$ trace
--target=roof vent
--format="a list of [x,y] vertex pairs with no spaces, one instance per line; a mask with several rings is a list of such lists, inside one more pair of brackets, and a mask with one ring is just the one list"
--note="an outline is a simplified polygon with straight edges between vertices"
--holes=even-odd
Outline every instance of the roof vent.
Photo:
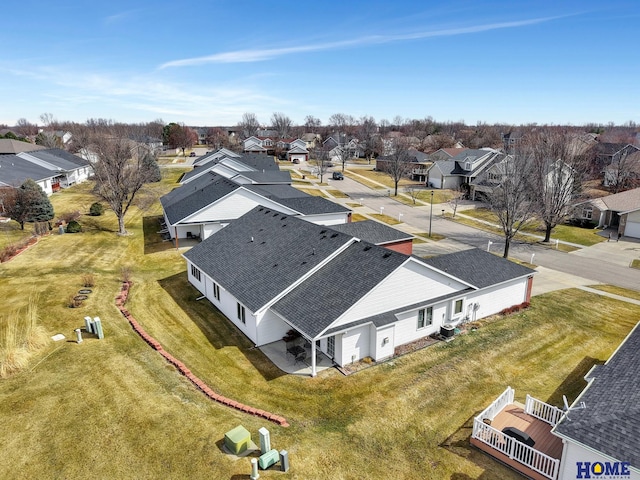
[[385,254],[384,252],[383,258],[387,258],[391,256],[391,252],[386,252]]
[[338,235],[338,233],[335,233],[331,235],[331,238],[336,238]]
[[254,242],[254,237],[252,236],[250,241],[253,242]]
[[320,231],[320,234],[322,234],[326,233],[326,230],[324,229]]
[[279,214],[278,213],[274,213],[273,216],[273,217],[277,217]]
[[283,224],[282,226],[283,228],[286,227],[287,224]]
[[267,242],[263,241],[262,240],[261,245],[263,245]]
[[285,220],[287,217],[288,216],[282,216],[281,220]]
[[363,250],[366,251],[370,250],[372,248],[370,247],[372,246],[369,245],[365,246]]

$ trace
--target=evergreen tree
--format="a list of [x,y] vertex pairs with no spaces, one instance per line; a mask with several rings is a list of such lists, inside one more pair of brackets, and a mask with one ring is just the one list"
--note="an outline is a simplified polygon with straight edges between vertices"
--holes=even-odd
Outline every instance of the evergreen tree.
[[10,218],[20,223],[22,230],[25,222],[48,222],[54,218],[54,210],[46,194],[38,184],[31,179],[27,179],[20,188],[4,190],[1,198],[5,213]]

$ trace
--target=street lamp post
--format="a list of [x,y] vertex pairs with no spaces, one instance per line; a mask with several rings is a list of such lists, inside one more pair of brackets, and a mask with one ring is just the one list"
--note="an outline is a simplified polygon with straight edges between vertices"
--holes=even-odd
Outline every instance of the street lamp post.
[[432,226],[432,220],[433,200],[433,196],[434,194],[433,189],[430,193],[430,207],[429,226],[429,231],[428,235],[430,239],[431,238]]

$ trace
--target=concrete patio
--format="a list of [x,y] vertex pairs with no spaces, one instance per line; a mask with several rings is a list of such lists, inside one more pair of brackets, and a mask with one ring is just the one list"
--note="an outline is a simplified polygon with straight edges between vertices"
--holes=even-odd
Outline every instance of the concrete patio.
[[[297,362],[293,356],[287,353],[286,344],[284,341],[280,340],[275,342],[261,346],[260,349],[279,369],[289,374],[311,376],[311,368],[310,347],[306,349],[307,353],[307,359],[303,362]],[[316,349],[316,370],[318,374],[327,369],[333,368],[333,362],[325,355]]]

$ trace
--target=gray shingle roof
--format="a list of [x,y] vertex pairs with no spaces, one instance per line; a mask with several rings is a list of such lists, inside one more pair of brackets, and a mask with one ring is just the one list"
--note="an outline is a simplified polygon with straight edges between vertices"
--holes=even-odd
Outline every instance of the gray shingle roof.
[[313,338],[317,336],[346,311],[407,260],[409,256],[378,247],[366,242],[357,242],[351,246],[276,303],[272,308],[276,312],[291,322],[298,329]]
[[63,158],[69,162],[74,164],[78,167],[90,166],[91,165],[89,161],[79,156],[66,151],[62,149],[55,148],[51,149],[47,149],[42,151],[43,153],[46,152],[57,157]]
[[339,213],[350,212],[351,210],[343,206],[321,197],[313,196],[308,195],[304,197],[293,197],[278,199],[274,199],[279,203],[296,211],[304,215],[317,215],[333,213]]
[[608,362],[593,372],[594,379],[583,392],[579,399],[585,402],[586,409],[573,409],[569,414],[570,421],[565,418],[559,422],[554,431],[614,458],[620,461],[628,461],[636,468],[640,468],[640,450],[637,445],[640,437],[640,328],[637,324],[634,329]]
[[[36,158],[51,165],[51,167],[44,167],[50,170],[56,171],[59,169],[66,172],[74,171],[80,167],[75,163],[73,163],[64,158],[58,156],[47,150],[42,150],[40,151],[26,152],[21,154],[20,156],[25,155],[31,156]],[[27,157],[23,161],[30,161]]]
[[38,181],[54,177],[56,174],[50,170],[33,163],[27,161],[15,155],[0,155],[0,183],[8,186],[19,187],[29,178]]
[[240,172],[238,175],[246,178],[257,184],[271,184],[275,183],[286,184],[291,184],[291,176],[289,171],[268,170],[266,171],[252,171]]
[[349,236],[309,222],[285,215],[264,207],[257,207],[214,234],[185,253],[184,256],[217,282],[253,312],[261,308],[307,273],[317,266],[350,240]]
[[496,284],[535,273],[536,271],[492,254],[480,249],[473,248],[471,249],[442,255],[423,260],[427,264],[439,270],[447,273],[479,289]]
[[206,175],[187,184],[177,188],[160,198],[163,209],[170,223],[175,224],[190,215],[209,205],[228,194],[239,188],[238,184],[221,176],[208,172]]
[[366,221],[354,222],[338,225],[332,225],[331,228],[338,231],[348,234],[368,242],[378,245],[405,240],[409,240],[415,238],[411,235],[390,227],[374,220],[364,220]]

